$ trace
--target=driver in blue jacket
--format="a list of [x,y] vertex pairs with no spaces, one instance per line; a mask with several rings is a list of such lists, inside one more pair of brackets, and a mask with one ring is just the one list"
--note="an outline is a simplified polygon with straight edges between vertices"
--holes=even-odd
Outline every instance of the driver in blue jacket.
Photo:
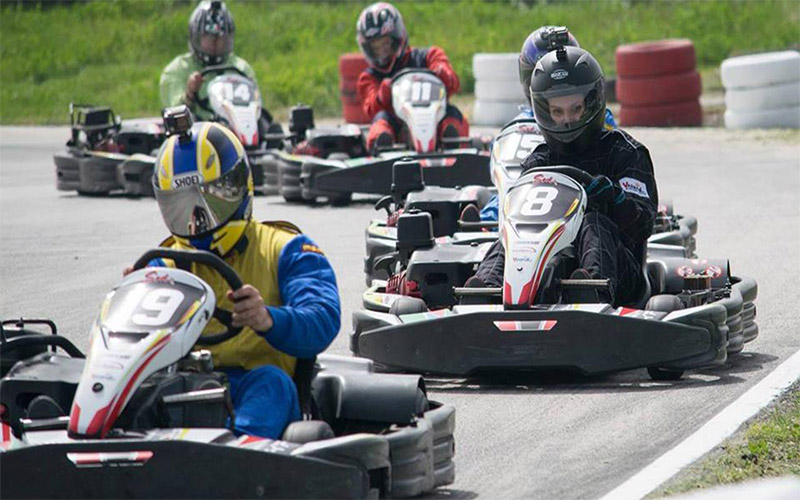
[[[228,376],[235,413],[234,431],[269,438],[279,438],[287,425],[301,417],[297,391],[292,378],[298,358],[313,358],[330,344],[340,329],[340,304],[336,279],[331,265],[316,243],[289,222],[257,222],[252,218],[253,180],[244,147],[231,131],[217,123],[199,122],[169,137],[161,147],[155,162],[154,190],[162,217],[172,235],[161,244],[169,248],[206,250],[217,254],[237,272],[245,286],[232,292],[222,277],[204,266],[193,265],[192,271],[214,289],[220,309],[232,311],[232,325],[244,327],[238,335],[222,343],[205,348],[211,351],[216,369],[222,369]],[[221,325],[213,318],[203,334],[219,333]],[[170,265],[160,260],[152,265]]]

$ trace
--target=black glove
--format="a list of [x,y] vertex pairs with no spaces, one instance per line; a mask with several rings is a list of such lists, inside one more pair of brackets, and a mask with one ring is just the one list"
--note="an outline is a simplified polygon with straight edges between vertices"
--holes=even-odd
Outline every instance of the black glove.
[[590,183],[585,188],[589,200],[599,205],[610,203],[618,204],[624,200],[624,193],[618,184],[614,182],[605,175],[596,175]]

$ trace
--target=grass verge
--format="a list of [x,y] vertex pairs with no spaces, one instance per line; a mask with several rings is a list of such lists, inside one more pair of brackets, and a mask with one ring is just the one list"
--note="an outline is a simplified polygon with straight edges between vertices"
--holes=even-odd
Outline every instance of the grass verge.
[[800,476],[800,384],[796,384],[782,398],[763,412],[743,430],[727,440],[702,460],[690,466],[646,498],[658,498],[720,485],[740,482],[767,477],[778,477],[792,474]]
[[[188,18],[195,2],[184,0],[111,0],[88,2],[76,1],[69,5],[5,1],[0,6],[0,124],[65,123],[69,101],[109,105],[124,117],[155,115],[160,108],[157,85],[161,70],[174,56],[186,50]],[[621,44],[647,40],[684,37],[694,40],[699,68],[714,68],[726,57],[747,52],[786,49],[800,41],[800,11],[795,0],[730,1],[724,0],[640,1],[566,1],[510,0],[493,2],[463,1],[398,2],[414,46],[440,45],[446,49],[461,79],[464,94],[473,91],[472,56],[478,52],[517,52],[528,32],[544,24],[567,24],[584,47],[592,51],[609,74],[614,73],[614,50]],[[355,20],[367,2],[281,1],[228,1],[237,23],[236,52],[253,64],[267,108],[284,109],[299,101],[312,105],[319,116],[339,115],[338,58],[341,53],[356,51]]]

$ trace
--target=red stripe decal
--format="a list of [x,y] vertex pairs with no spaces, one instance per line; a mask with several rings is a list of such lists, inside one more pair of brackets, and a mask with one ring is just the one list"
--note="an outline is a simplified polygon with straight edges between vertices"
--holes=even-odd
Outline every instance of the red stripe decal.
[[108,432],[120,413],[130,391],[143,370],[162,349],[166,346],[166,341],[171,337],[171,333],[163,338],[150,349],[152,353],[136,371],[127,384],[121,395],[117,399],[114,407],[102,430],[101,437],[105,437]]

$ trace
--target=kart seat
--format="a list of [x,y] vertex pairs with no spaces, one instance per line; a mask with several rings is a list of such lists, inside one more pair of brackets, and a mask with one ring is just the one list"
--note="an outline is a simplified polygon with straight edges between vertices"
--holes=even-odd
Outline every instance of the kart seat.
[[665,273],[663,265],[655,261],[645,262],[642,268],[643,280],[644,284],[639,294],[637,300],[628,305],[636,309],[644,309],[651,296],[661,294],[665,287]]

